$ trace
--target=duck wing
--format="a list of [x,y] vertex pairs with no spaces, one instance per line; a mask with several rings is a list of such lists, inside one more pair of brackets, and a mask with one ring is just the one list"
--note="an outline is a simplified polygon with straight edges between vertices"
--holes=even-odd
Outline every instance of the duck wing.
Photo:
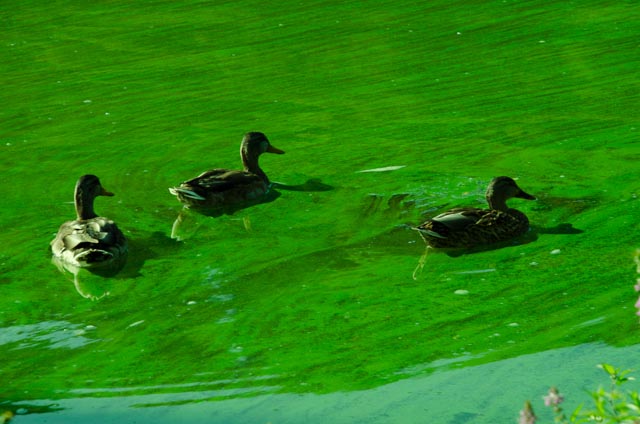
[[477,224],[487,217],[485,216],[492,211],[476,208],[455,208],[434,217],[430,221],[435,222],[445,227],[450,231],[458,231],[464,229],[473,224]]
[[475,225],[485,219],[487,214],[489,214],[493,211],[477,208],[455,208],[436,216],[428,220],[414,229],[419,231],[423,236],[432,239],[447,239],[453,235],[462,233],[471,226]]
[[221,169],[216,169],[207,171],[192,179],[184,182],[177,188],[190,190],[200,195],[204,195],[204,192],[222,192],[242,186],[255,183],[257,181],[262,181],[258,175],[246,171]]

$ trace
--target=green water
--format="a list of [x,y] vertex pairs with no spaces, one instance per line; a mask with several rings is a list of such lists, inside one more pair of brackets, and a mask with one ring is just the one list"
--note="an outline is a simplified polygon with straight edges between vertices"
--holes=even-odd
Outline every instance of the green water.
[[[524,400],[531,399],[538,415],[551,421],[540,400],[549,385],[558,385],[567,395],[568,410],[589,399],[585,392],[604,381],[594,366],[603,360],[624,368],[639,368],[640,340],[634,293],[640,186],[637,181],[640,11],[635,2],[443,2],[282,2],[274,4],[243,0],[232,2],[22,2],[1,8],[0,70],[4,78],[1,117],[0,302],[0,410],[19,411],[15,423],[70,422],[280,422],[513,423]],[[423,260],[424,243],[408,226],[455,205],[482,205],[486,183],[496,175],[512,175],[537,201],[512,200],[532,221],[532,233],[516,245],[456,257],[432,252]],[[63,274],[50,262],[49,243],[61,222],[73,218],[72,192],[78,176],[93,172],[116,197],[97,199],[96,211],[117,221],[130,241],[130,258],[115,278]],[[273,181],[281,183],[272,201],[217,218],[184,212],[166,189],[211,167],[239,167],[238,146],[244,131],[262,130],[285,155],[265,155],[260,164]]]

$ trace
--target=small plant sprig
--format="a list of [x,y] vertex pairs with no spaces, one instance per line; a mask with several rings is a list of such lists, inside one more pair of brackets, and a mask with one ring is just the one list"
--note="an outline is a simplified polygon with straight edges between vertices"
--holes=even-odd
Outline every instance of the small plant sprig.
[[523,409],[520,412],[519,417],[518,424],[535,424],[537,419],[533,410],[531,403],[527,400],[524,405]]
[[591,394],[594,404],[594,409],[586,412],[588,420],[583,422],[594,422],[635,424],[640,423],[640,400],[638,392],[627,392],[620,390],[620,386],[627,382],[635,379],[628,375],[632,370],[621,370],[609,364],[601,364],[597,366],[604,370],[608,375],[610,379],[610,388],[608,392],[604,388],[600,388]]
[[556,387],[552,386],[549,390],[548,394],[543,398],[545,406],[552,408],[554,413],[556,423],[567,423],[566,417],[560,404],[564,401],[564,397],[560,394]]
[[[640,424],[640,394],[635,391],[624,391],[620,389],[620,385],[635,379],[628,375],[632,370],[621,370],[609,364],[601,364],[597,366],[608,374],[610,381],[610,387],[608,391],[601,387],[591,393],[594,406],[589,410],[582,411],[582,405],[577,408],[568,419],[560,406],[564,398],[555,387],[551,387],[544,399],[545,406],[552,408],[554,413],[554,422],[561,424],[575,423],[632,424]],[[526,400],[524,408],[520,412],[518,424],[535,424],[537,419],[530,402]]]

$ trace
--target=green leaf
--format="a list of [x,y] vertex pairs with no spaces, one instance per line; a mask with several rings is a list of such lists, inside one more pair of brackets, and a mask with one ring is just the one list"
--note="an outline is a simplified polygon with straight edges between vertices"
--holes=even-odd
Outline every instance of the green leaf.
[[616,369],[612,365],[604,363],[600,364],[599,363],[598,367],[604,370],[608,374],[612,377],[614,377],[616,374]]

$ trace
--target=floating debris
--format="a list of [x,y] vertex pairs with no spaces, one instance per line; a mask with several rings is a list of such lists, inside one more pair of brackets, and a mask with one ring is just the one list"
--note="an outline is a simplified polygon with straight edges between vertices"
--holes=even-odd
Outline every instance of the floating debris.
[[364,170],[356,171],[357,173],[378,172],[384,172],[397,170],[406,167],[406,165],[402,165],[398,166],[390,166],[378,168],[368,169]]
[[470,291],[462,289],[459,289],[455,291],[454,294],[459,295],[468,295]]
[[137,326],[145,322],[145,320],[142,320],[135,322],[129,325],[127,328],[129,328]]
[[494,272],[497,270],[494,268],[490,268],[488,269],[481,269],[477,270],[461,271],[454,273],[456,274],[476,274],[483,273]]

